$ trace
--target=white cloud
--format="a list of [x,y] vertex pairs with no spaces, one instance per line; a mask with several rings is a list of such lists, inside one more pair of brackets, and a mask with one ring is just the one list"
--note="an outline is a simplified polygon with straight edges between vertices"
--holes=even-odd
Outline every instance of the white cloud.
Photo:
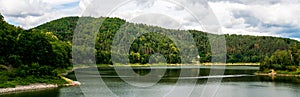
[[88,5],[89,7],[89,4],[94,0],[80,0],[79,7],[83,10],[85,10]]
[[294,34],[299,34],[300,28],[300,3],[293,0],[289,2],[287,1],[276,0],[270,1],[267,0],[263,2],[261,1],[251,1],[251,3],[246,3],[242,1],[238,0],[232,1],[224,1],[217,0],[209,2],[209,3],[219,20],[222,26],[223,32],[231,34],[253,35],[260,36],[276,36],[292,38],[300,41],[300,37],[295,38]]
[[46,0],[0,0],[0,4],[1,8],[0,10],[3,15],[4,15],[6,20],[9,21],[13,21],[14,25],[20,26],[26,29],[31,28],[48,21],[66,16],[70,16],[79,15],[80,13],[80,8],[76,6],[70,5],[67,4],[77,4],[75,3],[80,1],[68,0],[50,0],[52,1]]
[[[109,16],[113,17],[117,17],[125,19],[128,21],[138,23],[143,23],[167,28],[176,29],[184,29],[188,28],[202,30],[202,27],[197,25],[199,24],[190,13],[181,6],[175,4],[171,2],[162,1],[158,0],[153,0],[145,2],[142,2],[138,0],[130,2],[129,2],[115,8],[114,9]],[[93,12],[91,13],[85,13],[88,14],[97,13],[97,12]],[[104,15],[98,15],[92,14],[96,16],[102,16]],[[111,5],[109,6],[113,6],[115,5]],[[96,9],[99,11],[102,11],[100,10]],[[98,12],[99,13],[101,14],[101,12]]]
[[[224,33],[249,35],[264,36],[286,37],[300,40],[300,0],[253,0],[249,1],[241,0],[209,0],[208,3],[213,10],[219,21],[222,27],[221,27]],[[93,0],[0,0],[0,12],[4,15],[6,20],[16,25],[26,28],[31,28],[48,21],[67,16],[80,16],[86,8],[91,5]],[[178,28],[178,26],[182,29],[190,29],[203,30],[203,26],[182,6],[157,0],[138,0],[121,6],[110,16],[119,17],[134,22],[148,23],[152,22],[153,25],[157,25],[169,28]],[[197,10],[203,11],[206,10],[206,5],[202,2],[198,0],[179,0],[180,4],[186,4],[190,6],[197,6]],[[204,22],[211,21],[208,19],[215,19],[213,18],[207,18],[207,12],[196,14],[196,16],[200,16]],[[92,15],[99,16],[99,13],[92,11]],[[158,17],[161,13],[162,17]],[[156,19],[158,21],[150,21]],[[169,22],[174,20],[177,22]]]

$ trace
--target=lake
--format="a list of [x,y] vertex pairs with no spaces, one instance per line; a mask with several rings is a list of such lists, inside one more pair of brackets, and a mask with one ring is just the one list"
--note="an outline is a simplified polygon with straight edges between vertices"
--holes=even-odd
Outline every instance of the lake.
[[[217,97],[300,97],[300,78],[294,77],[282,77],[260,76],[251,75],[258,70],[258,67],[246,66],[227,66],[225,70],[224,75],[209,75],[211,69],[207,66],[203,66],[195,69],[199,70],[199,75],[195,77],[185,76],[180,75],[182,71],[186,70],[190,70],[189,68],[171,67],[160,67],[152,68],[152,70],[148,67],[140,67],[134,68],[134,71],[141,76],[146,75],[153,71],[165,70],[165,74],[162,76],[158,76],[158,78],[162,78],[157,83],[153,84],[145,80],[132,80],[131,85],[123,80],[127,78],[129,79],[133,76],[123,76],[119,77],[116,71],[112,68],[100,68],[99,71],[101,75],[103,83],[104,81],[106,86],[94,88],[99,82],[90,81],[89,84],[83,83],[81,88],[77,86],[71,87],[64,87],[60,88],[50,89],[35,91],[23,92],[0,95],[2,97],[85,97],[84,95],[99,97],[108,96],[111,92],[114,96],[125,97],[164,97],[162,96],[171,97],[182,97],[182,95],[188,95],[191,97],[206,97],[210,96]],[[76,80],[74,73],[70,73],[68,77]],[[219,79],[222,78],[222,82],[214,81],[214,79]],[[94,76],[84,77],[87,79],[92,79]],[[91,69],[87,68],[81,70],[85,71],[89,71]],[[85,72],[87,75],[94,75],[93,73]],[[89,91],[82,92],[82,90],[87,90]],[[214,68],[216,70],[223,68]],[[209,77],[211,80],[207,83]]]

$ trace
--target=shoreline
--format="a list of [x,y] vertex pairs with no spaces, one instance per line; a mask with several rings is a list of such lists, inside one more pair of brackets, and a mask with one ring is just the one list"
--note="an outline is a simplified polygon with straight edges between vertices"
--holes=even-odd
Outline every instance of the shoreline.
[[134,64],[124,65],[120,64],[114,65],[105,65],[101,64],[101,65],[96,64],[98,68],[99,67],[104,67],[102,66],[106,67],[105,66],[109,67],[120,66],[128,66],[137,67],[152,66],[260,66],[260,64],[258,63],[199,63],[195,64],[153,64],[155,65],[147,64]]
[[272,74],[274,75],[267,73],[254,73],[254,75],[261,76],[277,76],[290,77],[300,77],[300,75],[298,74]]
[[0,95],[11,93],[22,92],[30,91],[34,91],[48,89],[55,88],[64,87],[75,86],[80,85],[80,82],[74,81],[68,78],[64,77],[65,76],[69,73],[79,68],[72,68],[71,70],[67,70],[66,72],[61,74],[60,77],[62,79],[66,81],[68,83],[61,85],[55,84],[39,83],[35,83],[27,85],[18,85],[15,87],[0,88]]
[[261,64],[259,63],[201,63],[201,65],[206,66],[258,66]]
[[0,88],[0,95],[9,93],[20,92],[26,91],[39,90],[46,89],[57,88],[60,86],[56,84],[51,84],[39,83],[35,83],[37,84],[23,85],[25,86],[19,85],[13,88]]
[[[16,87],[12,88],[0,88],[0,95],[9,93],[20,92],[26,91],[39,90],[55,88],[61,87],[59,85],[55,84],[37,83],[34,84],[26,85],[17,85]],[[223,66],[221,65],[230,66],[257,66],[260,64],[254,63],[225,63],[227,64],[221,63],[203,63],[199,64],[193,64],[196,66]],[[68,70],[64,73],[62,73],[60,77],[66,81],[67,82],[69,83],[62,85],[63,87],[74,86],[80,85],[80,82],[74,81],[68,78],[64,77],[65,76],[77,69],[88,68],[90,68],[87,66],[83,66],[81,67],[77,67],[70,69],[72,70]],[[167,64],[167,66],[188,66],[190,65],[178,64]],[[149,66],[151,65],[139,64],[132,64],[128,66],[138,66],[136,67],[145,66]],[[113,67],[113,65],[104,65],[104,67],[108,67]],[[98,65],[95,67],[103,67],[103,66]],[[123,66],[121,65],[115,65],[118,66]],[[153,65],[156,66],[160,66],[158,65]]]

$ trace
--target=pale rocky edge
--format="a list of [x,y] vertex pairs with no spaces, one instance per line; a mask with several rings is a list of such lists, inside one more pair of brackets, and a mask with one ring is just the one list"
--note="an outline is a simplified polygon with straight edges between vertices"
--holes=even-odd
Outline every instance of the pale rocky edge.
[[[25,91],[36,90],[48,89],[53,88],[57,88],[60,86],[56,84],[51,84],[39,83],[35,83],[37,84],[32,84],[24,86],[20,86],[20,85],[13,88],[0,88],[0,95],[3,94],[17,92]],[[72,79],[67,78],[63,76],[59,76],[67,82],[69,83],[62,85],[65,86],[76,86],[81,84],[80,82],[71,80]],[[75,68],[72,69],[72,70],[65,72],[67,73],[65,73],[61,75],[66,75],[71,72],[75,70]]]
[[0,88],[0,95],[6,93],[16,92],[23,91],[36,90],[47,89],[52,88],[56,88],[59,86],[56,84],[30,84],[32,85],[21,86],[17,86],[14,88]]

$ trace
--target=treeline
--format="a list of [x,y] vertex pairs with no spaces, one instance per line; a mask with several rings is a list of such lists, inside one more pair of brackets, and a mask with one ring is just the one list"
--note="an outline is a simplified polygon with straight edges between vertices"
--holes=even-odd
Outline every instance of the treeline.
[[[201,61],[199,62],[210,62],[212,54],[208,35],[209,36],[219,36],[200,31],[192,30],[175,30],[142,24],[129,23],[124,20],[117,18],[106,18],[102,17],[98,18],[86,17],[81,18],[83,22],[78,24],[79,17],[69,17],[63,18],[49,22],[29,30],[24,30],[21,28],[10,25],[4,21],[1,15],[0,36],[1,45],[0,56],[0,68],[2,81],[12,80],[9,78],[21,77],[25,77],[29,75],[40,76],[48,75],[51,76],[56,76],[60,70],[71,66],[71,53],[72,41],[75,28],[86,25],[91,28],[98,27],[98,21],[102,21],[102,26],[94,32],[90,32],[89,29],[79,29],[82,31],[90,34],[83,35],[80,37],[92,38],[96,40],[95,44],[88,44],[96,47],[89,50],[94,50],[97,64],[112,64],[111,54],[120,54],[121,51],[111,52],[112,48],[112,44],[115,37],[126,37],[130,39],[134,39],[130,45],[128,54],[118,55],[119,56],[124,56],[121,58],[128,58],[130,63],[139,63],[144,64],[149,62],[149,58],[154,54],[159,53],[165,57],[167,63],[181,63],[182,52],[197,49],[199,58],[196,56],[190,59]],[[267,62],[266,60],[280,58],[275,56],[279,54],[287,55],[291,53],[294,61],[298,55],[295,52],[300,48],[296,48],[295,45],[300,45],[298,41],[285,38],[279,38],[263,36],[252,36],[230,35],[225,35],[227,52],[227,62],[231,63],[250,62],[254,63],[265,62],[262,66],[268,66],[263,68],[271,68],[275,67],[286,68],[285,66],[270,66],[265,64],[273,64],[274,61]],[[193,38],[196,47],[182,41],[180,40]],[[124,33],[117,36],[116,35],[118,31]],[[90,33],[96,33],[96,38]],[[86,48],[79,48],[84,52]],[[140,35],[134,40],[135,35]],[[299,61],[296,61],[292,64],[296,64]],[[190,34],[193,37],[189,37]]]
[[[51,32],[46,32],[38,30],[25,30],[21,28],[11,25],[5,22],[1,14],[0,25],[0,83],[0,87],[13,86],[19,83],[27,84],[31,82],[41,81],[46,82],[43,78],[49,78],[59,80],[58,74],[62,72],[66,68],[71,66],[71,60],[70,62],[71,56],[70,54],[71,50],[71,43],[69,42],[63,41],[59,39]],[[25,81],[24,79],[28,79],[30,81]],[[33,78],[39,79],[40,80],[31,79]]]
[[274,52],[271,56],[266,56],[264,60],[261,62],[260,69],[262,71],[272,69],[276,70],[280,70],[297,71],[295,70],[299,69],[300,63],[300,45],[298,44],[293,44],[289,49],[283,50],[278,50]]
[[[200,59],[196,59],[202,62],[210,62],[212,55],[208,35],[217,36],[205,32],[193,30],[184,31],[180,30],[176,30],[166,29],[159,27],[142,24],[137,24],[129,23],[124,20],[117,18],[102,18],[104,17],[97,18],[85,17],[85,19],[101,20],[105,19],[102,24],[97,33],[96,44],[95,43],[96,53],[96,60],[98,64],[112,64],[111,55],[111,49],[112,43],[116,33],[119,31],[127,32],[126,36],[131,38],[138,34],[142,34],[142,35],[135,39],[131,46],[128,57],[131,63],[147,63],[151,55],[155,53],[161,53],[166,58],[168,63],[180,63],[180,51],[175,43],[176,41],[172,40],[169,36],[164,35],[161,33],[169,33],[180,39],[185,39],[188,35],[175,34],[177,33],[188,32],[192,35],[197,47]],[[226,41],[227,55],[227,63],[233,63],[246,62],[257,63],[263,61],[266,56],[270,57],[275,51],[280,50],[288,50],[292,44],[299,44],[298,41],[285,38],[279,38],[264,36],[255,36],[229,35],[225,35]],[[35,28],[34,29],[51,32],[61,40],[64,40],[70,42],[72,41],[73,33],[76,27],[76,25],[80,27],[82,25],[76,23],[80,17],[66,17],[46,23]],[[82,24],[88,24],[92,28],[98,24],[87,22]],[[185,45],[185,50],[189,50],[189,45]],[[150,32],[149,34],[143,34],[146,32]],[[86,30],[81,30],[84,32]],[[117,54],[119,53],[113,52]]]
[[294,44],[299,44],[299,42],[298,41],[285,38],[279,38],[264,36],[251,36],[231,35],[226,35],[225,38],[226,36],[227,47],[226,45],[227,51],[227,62],[233,62],[231,63],[240,62],[259,62],[263,60],[266,56],[271,56],[275,51],[280,50],[286,50]]

